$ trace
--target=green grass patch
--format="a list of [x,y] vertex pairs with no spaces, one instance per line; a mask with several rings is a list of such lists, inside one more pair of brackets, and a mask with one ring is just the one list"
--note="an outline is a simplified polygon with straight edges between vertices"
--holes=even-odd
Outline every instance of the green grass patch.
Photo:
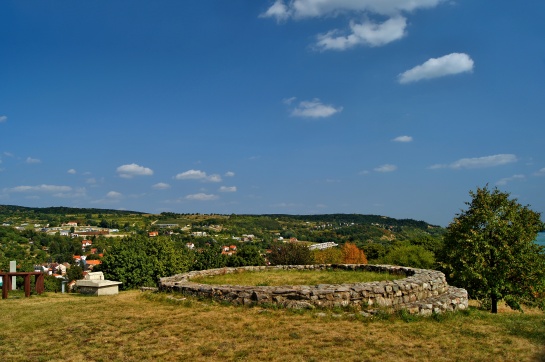
[[379,281],[392,280],[404,278],[403,276],[375,272],[359,271],[333,270],[322,271],[312,270],[266,270],[268,271],[252,272],[245,271],[235,273],[218,275],[206,277],[193,278],[192,281],[197,283],[217,285],[238,285],[261,286],[300,285],[334,284],[353,283],[363,283],[375,281]]

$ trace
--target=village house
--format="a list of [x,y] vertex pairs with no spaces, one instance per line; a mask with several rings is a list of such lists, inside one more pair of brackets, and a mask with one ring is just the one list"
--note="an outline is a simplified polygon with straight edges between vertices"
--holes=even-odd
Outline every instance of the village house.
[[87,247],[92,246],[92,241],[90,240],[82,240],[81,245],[82,243],[82,250],[85,250]]

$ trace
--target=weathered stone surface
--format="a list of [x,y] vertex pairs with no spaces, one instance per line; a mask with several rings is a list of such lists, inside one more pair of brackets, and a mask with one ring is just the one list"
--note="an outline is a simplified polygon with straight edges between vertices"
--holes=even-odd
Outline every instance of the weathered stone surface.
[[[467,292],[463,289],[448,286],[444,274],[438,271],[386,265],[349,264],[322,264],[318,265],[292,265],[225,268],[191,272],[160,279],[159,290],[180,292],[184,294],[201,296],[228,301],[237,305],[276,303],[287,308],[306,308],[344,306],[377,306],[396,309],[405,309],[410,313],[424,315],[466,309],[468,304]],[[255,287],[234,285],[230,286],[213,286],[191,282],[192,278],[249,271],[280,270],[325,270],[336,269],[363,271],[386,272],[391,274],[406,276],[406,278],[392,281],[331,285],[323,284],[312,286],[263,286]]]

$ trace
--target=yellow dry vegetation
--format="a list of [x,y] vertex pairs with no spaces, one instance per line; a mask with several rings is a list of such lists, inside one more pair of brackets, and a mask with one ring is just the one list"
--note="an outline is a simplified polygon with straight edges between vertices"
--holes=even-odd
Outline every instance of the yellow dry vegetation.
[[330,311],[297,311],[229,306],[210,301],[203,301],[174,294],[127,291],[115,296],[93,297],[70,294],[49,294],[27,298],[0,300],[0,356],[3,361],[261,361],[523,361],[543,360],[545,356],[544,346],[545,324],[542,313],[534,311],[521,314],[502,311],[497,315],[475,310],[466,313],[436,318],[403,318],[398,316],[366,319]]

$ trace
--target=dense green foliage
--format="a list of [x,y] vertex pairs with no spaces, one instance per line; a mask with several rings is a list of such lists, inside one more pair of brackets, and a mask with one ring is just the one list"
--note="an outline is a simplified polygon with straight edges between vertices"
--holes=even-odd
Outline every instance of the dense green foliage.
[[[231,266],[262,265],[270,261],[275,263],[304,264],[313,262],[336,263],[345,262],[341,251],[345,245],[354,245],[363,251],[370,263],[380,262],[388,255],[387,260],[419,266],[412,261],[421,254],[431,253],[435,258],[441,249],[444,229],[421,221],[396,219],[374,215],[341,214],[321,215],[229,215],[181,214],[166,212],[156,215],[135,212],[100,209],[56,208],[30,208],[0,205],[0,223],[11,226],[0,226],[0,269],[7,269],[10,260],[17,260],[20,271],[29,271],[37,264],[73,262],[73,255],[86,255],[88,261],[98,259],[104,263],[100,268],[110,270],[109,278],[125,281],[124,288],[155,284],[158,277],[173,270],[196,270]],[[168,262],[160,258],[150,257],[155,251],[146,252],[154,243],[161,244],[168,240],[169,249],[166,255],[182,255],[182,262]],[[82,228],[108,228],[118,234],[118,238],[82,235],[75,237]],[[309,253],[305,246],[314,242],[333,242],[339,244],[337,248]],[[281,242],[282,238],[303,241],[293,256],[287,256],[288,252],[279,253],[277,246],[282,245],[280,249],[297,248]],[[418,252],[417,256],[409,258],[393,257],[401,246]],[[236,246],[236,253],[220,254],[223,246]],[[81,241],[85,238],[91,239],[92,247],[82,250]],[[151,231],[157,232],[160,238],[151,238],[147,235]],[[143,266],[150,267],[151,272],[141,272]],[[61,237],[60,230],[73,235]],[[78,222],[78,227],[65,224],[69,222]],[[419,248],[408,248],[414,244]],[[173,263],[182,267],[172,267]]]
[[169,238],[160,236],[156,238],[150,239],[146,237],[137,236],[113,241],[111,246],[102,260],[99,270],[103,272],[106,279],[119,281],[123,283],[122,288],[129,289],[144,286],[156,286],[159,278],[176,274],[188,271],[192,262],[191,257],[193,255],[184,249],[176,249],[173,242]]
[[387,254],[380,258],[380,264],[400,265],[417,268],[427,269],[431,269],[435,267],[435,258],[433,252],[430,251],[419,245],[415,245],[408,243],[400,243],[389,250]]
[[472,201],[467,203],[468,209],[459,214],[447,228],[443,259],[443,266],[449,279],[453,284],[467,289],[471,298],[478,299],[486,306],[490,306],[493,313],[497,312],[497,301],[504,300],[513,309],[521,310],[521,304],[538,304],[544,309],[545,289],[545,257],[543,248],[534,243],[537,233],[542,227],[539,213],[533,211],[527,206],[520,205],[516,199],[510,199],[508,194],[495,189],[491,191],[486,187],[470,193]]
[[314,259],[312,251],[306,246],[301,244],[293,243],[277,243],[271,247],[272,252],[269,256],[269,260],[272,265],[306,265],[314,263]]

